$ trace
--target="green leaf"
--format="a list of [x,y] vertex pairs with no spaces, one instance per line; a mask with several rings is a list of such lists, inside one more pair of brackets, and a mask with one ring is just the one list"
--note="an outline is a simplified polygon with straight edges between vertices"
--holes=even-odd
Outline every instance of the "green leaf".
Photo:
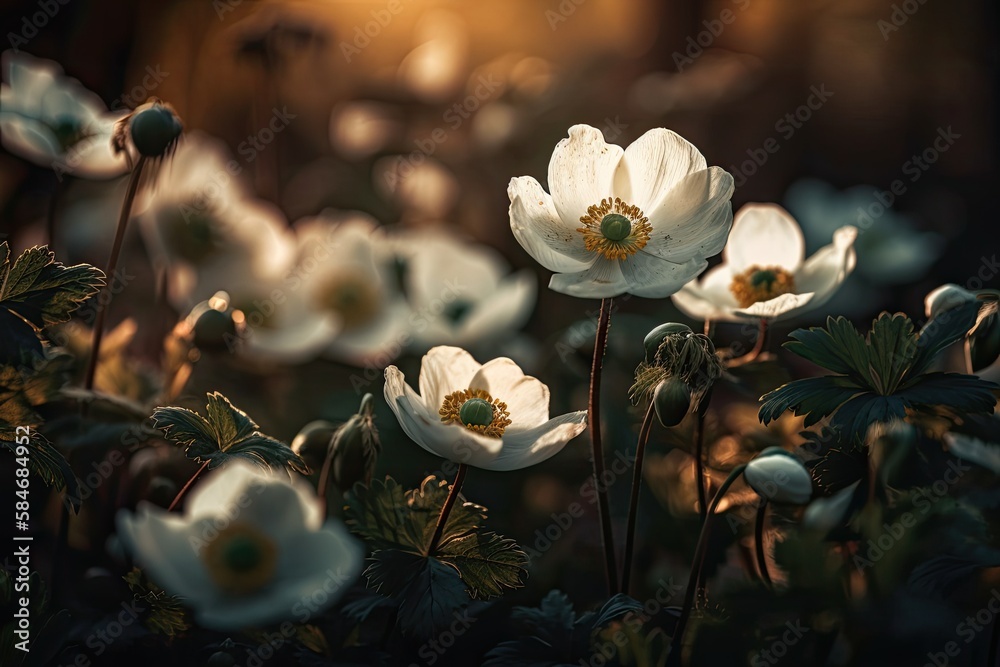
[[950,373],[931,373],[919,377],[917,382],[898,392],[898,396],[903,400],[907,407],[916,406],[947,406],[965,414],[992,413],[996,405],[997,399],[993,392],[1000,389],[998,385],[975,376]]
[[952,344],[964,338],[971,329],[976,325],[982,300],[967,302],[938,314],[921,329],[916,345],[917,350],[909,373],[911,377],[926,371],[941,352]]
[[[448,482],[429,475],[416,490],[406,491],[389,476],[384,481],[373,480],[370,486],[357,484],[349,496],[345,508],[345,518],[351,529],[378,549],[394,548],[422,555],[427,555],[438,517],[448,494]],[[455,538],[462,537],[477,529],[486,518],[487,508],[468,502],[456,502],[445,525],[439,545],[439,549]]]
[[501,596],[506,589],[515,589],[523,587],[527,572],[525,568],[528,562],[527,554],[520,549],[515,541],[490,532],[476,532],[450,541],[443,544],[436,558],[454,567],[468,587],[470,595],[475,599],[485,599]]
[[427,638],[454,622],[454,614],[469,603],[465,585],[454,569],[435,559],[393,549],[375,551],[371,557],[372,562],[365,572],[369,585],[384,594],[389,594],[398,604],[398,620],[403,629],[409,634]]
[[835,413],[830,422],[832,426],[842,429],[847,436],[865,439],[870,426],[877,422],[886,423],[895,419],[902,419],[905,415],[905,408],[904,401],[897,396],[883,396],[867,393],[858,396],[848,401]]
[[917,352],[913,322],[902,313],[891,314],[883,312],[875,321],[869,336],[871,374],[875,390],[882,395],[888,395],[895,390]]
[[[29,450],[28,459],[28,467],[30,471],[38,476],[46,485],[66,492],[66,499],[72,504],[74,511],[78,511],[82,502],[78,480],[70,465],[64,456],[46,438],[36,431],[32,430],[26,446]],[[17,445],[15,441],[2,441],[2,446],[16,453]]]
[[858,382],[869,386],[873,384],[870,372],[870,353],[865,339],[845,317],[835,318],[827,318],[826,328],[813,327],[807,330],[800,329],[789,334],[793,340],[784,344],[787,349],[808,360],[835,373],[846,375]]
[[171,638],[187,630],[190,626],[190,622],[186,612],[179,598],[166,593],[147,578],[144,572],[138,568],[134,568],[123,577],[136,600],[142,600],[146,609],[143,616],[143,625],[151,632],[164,635]]
[[[5,316],[0,319],[0,324],[15,325],[15,331],[11,332],[6,325],[0,328],[5,331],[2,343],[25,339],[25,328],[16,323],[15,317],[28,324],[34,331],[37,344],[37,335],[43,328],[69,320],[73,312],[88,298],[97,292],[104,284],[104,273],[92,266],[85,264],[68,267],[56,261],[53,253],[46,246],[34,247],[24,251],[14,262],[10,262],[10,248],[6,241],[0,244],[0,311],[5,311]],[[16,348],[0,352],[5,357],[11,356]]]
[[795,415],[807,415],[805,425],[809,426],[836,411],[838,407],[863,390],[846,377],[840,376],[823,376],[792,381],[761,397],[762,404],[759,411],[759,418],[763,424],[767,424],[777,419],[787,410],[792,410]]
[[261,433],[257,425],[243,411],[232,405],[226,397],[217,392],[209,393],[206,411],[207,418],[185,408],[173,407],[158,407],[152,414],[154,426],[164,432],[166,439],[185,448],[185,455],[199,463],[209,462],[209,468],[215,468],[234,458],[242,458],[263,467],[284,468],[307,474],[308,469],[303,460],[284,443]]

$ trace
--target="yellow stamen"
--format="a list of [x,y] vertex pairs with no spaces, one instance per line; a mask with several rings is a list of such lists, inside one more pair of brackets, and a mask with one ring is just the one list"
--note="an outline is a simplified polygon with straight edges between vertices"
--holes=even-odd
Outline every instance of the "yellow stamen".
[[381,295],[377,286],[359,272],[344,272],[327,278],[315,296],[320,307],[336,313],[340,318],[345,330],[355,329],[373,320],[379,311],[381,303]]
[[791,273],[779,267],[763,267],[754,265],[734,277],[729,288],[741,307],[746,308],[758,302],[769,300],[781,295],[795,292],[794,278]]
[[251,593],[265,586],[273,580],[277,565],[278,553],[274,542],[258,529],[245,523],[235,523],[220,531],[218,535],[207,544],[202,554],[202,558],[213,581],[226,592],[239,595]]
[[[490,437],[501,437],[508,425],[512,424],[506,403],[494,398],[485,390],[477,389],[467,389],[450,393],[445,397],[439,412],[442,422],[449,424],[455,423],[474,431]],[[489,424],[466,423],[461,418],[461,409],[468,401],[479,399],[488,403],[492,410],[492,419]]]
[[587,210],[587,214],[581,217],[580,221],[584,226],[576,230],[584,235],[585,248],[590,251],[599,253],[610,260],[623,260],[641,250],[649,240],[653,229],[639,207],[625,203],[618,197],[603,199],[598,205],[590,206]]

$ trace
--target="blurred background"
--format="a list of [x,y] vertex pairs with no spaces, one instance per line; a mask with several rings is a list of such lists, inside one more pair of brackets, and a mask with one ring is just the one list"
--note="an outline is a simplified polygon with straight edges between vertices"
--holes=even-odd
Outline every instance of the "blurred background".
[[[572,299],[544,289],[549,277],[516,243],[508,228],[506,184],[520,174],[544,180],[551,150],[573,123],[591,123],[623,147],[653,126],[674,129],[735,177],[734,210],[747,202],[779,202],[799,218],[810,253],[828,242],[835,227],[859,224],[858,269],[825,311],[775,330],[775,341],[797,326],[820,323],[829,312],[864,323],[885,308],[923,320],[923,295],[943,282],[997,284],[988,263],[996,251],[997,109],[996,3],[977,0],[715,0],[509,0],[477,3],[442,0],[352,0],[323,2],[70,0],[17,48],[56,61],[115,110],[135,107],[153,95],[173,105],[188,129],[221,138],[239,167],[235,178],[293,222],[329,209],[363,211],[392,229],[437,229],[493,247],[515,268],[536,274],[539,298],[525,329],[524,365],[552,386],[553,412],[583,407],[596,303]],[[247,370],[223,356],[202,359],[178,402],[200,408],[205,390],[222,390],[270,433],[287,441],[310,419],[343,420],[356,409],[361,390],[381,396],[381,368],[359,390],[356,365],[328,360]],[[537,550],[539,531],[578,497],[591,469],[582,438],[554,460],[514,476],[473,471],[466,493],[490,509],[494,528]],[[684,319],[668,300],[622,299],[612,329],[605,407],[611,411],[609,457],[633,449],[638,416],[626,410],[631,373],[642,356],[641,336],[658,322]],[[70,179],[60,197],[60,260],[104,265],[124,182]],[[0,150],[0,220],[15,249],[45,241],[45,224],[56,183],[52,172]],[[535,564],[526,601],[553,587],[600,595],[598,528],[589,504],[588,515]],[[148,298],[155,290],[143,239],[133,233],[126,246],[126,269],[139,276],[108,314],[111,326],[129,316],[139,321],[131,354],[155,361],[163,335],[183,313]],[[663,537],[673,519],[655,507],[691,507],[691,496],[678,498],[677,469],[653,457],[640,525],[640,559],[648,566],[673,538]],[[378,412],[386,454],[378,469],[411,486],[442,465],[405,440],[380,398]],[[781,438],[757,426],[753,408],[709,419],[716,432]],[[28,35],[26,20],[40,11],[38,1],[3,4],[3,35]],[[611,489],[616,521],[624,523],[627,483]],[[748,343],[747,332],[720,324],[718,342]],[[413,379],[419,366],[419,354],[395,360]],[[178,459],[175,477],[182,482],[194,465]],[[654,447],[667,452],[668,434],[656,433]],[[72,463],[88,470],[85,450]],[[75,548],[89,549],[81,529]],[[900,194],[884,195],[897,180]]]

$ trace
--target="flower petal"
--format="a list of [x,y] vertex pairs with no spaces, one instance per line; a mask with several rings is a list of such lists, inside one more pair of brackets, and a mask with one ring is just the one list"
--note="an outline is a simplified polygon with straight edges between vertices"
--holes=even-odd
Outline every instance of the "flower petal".
[[511,332],[520,329],[529,319],[537,298],[537,278],[531,271],[523,270],[502,280],[495,291],[487,300],[480,302],[462,323],[456,336],[464,344],[474,344],[506,336]]
[[732,176],[717,166],[686,175],[663,199],[659,206],[646,212],[653,230],[645,251],[674,261],[683,262],[693,258],[703,259],[718,254],[726,244],[732,223],[732,209],[730,200],[734,189]]
[[584,215],[590,206],[598,204],[602,199],[614,196],[614,183],[617,169],[624,155],[623,149],[616,145],[606,143],[600,130],[587,125],[574,125],[569,130],[569,137],[560,141],[554,149],[548,168],[548,183],[555,209],[563,221],[574,224]]
[[511,229],[518,243],[541,265],[553,272],[571,272],[583,270],[593,262],[595,256],[585,249],[583,235],[576,231],[578,218],[571,219],[572,224],[567,224],[559,217],[551,197],[542,188],[538,181],[530,177],[519,177],[511,180],[507,190],[510,200],[509,214]]
[[420,397],[429,412],[436,413],[443,403],[445,396],[455,391],[467,389],[481,366],[468,352],[461,348],[449,346],[438,346],[429,350],[422,358],[419,379]]
[[659,209],[670,192],[688,174],[705,170],[707,166],[705,158],[695,146],[673,131],[662,128],[655,128],[646,132],[627,147],[619,169],[625,169],[630,184],[629,203],[637,206],[649,215],[650,211]]
[[629,284],[628,291],[632,295],[648,298],[664,298],[673,294],[705,269],[708,263],[704,260],[694,259],[681,263],[668,260],[641,251],[621,262],[621,270]]
[[853,245],[857,235],[857,229],[852,226],[844,226],[835,231],[832,243],[820,249],[805,262],[795,275],[796,288],[803,291],[811,291],[816,293],[809,307],[817,307],[828,301],[853,269],[856,263],[856,255]]
[[618,296],[628,291],[629,285],[622,272],[620,264],[617,260],[609,260],[599,256],[592,266],[586,270],[573,273],[558,273],[552,276],[548,288],[560,293],[583,298],[606,298]]
[[706,320],[743,321],[743,319],[734,315],[733,311],[739,307],[730,289],[734,274],[728,264],[723,263],[707,271],[700,281],[691,281],[672,296],[675,305],[683,312],[693,318]]
[[503,438],[503,451],[486,468],[490,470],[501,471],[518,470],[545,461],[561,451],[567,443],[586,429],[587,411],[580,411],[561,415],[531,429],[520,431],[508,429]]
[[549,390],[547,386],[535,378],[524,374],[522,370],[511,359],[502,357],[493,359],[482,366],[470,382],[469,387],[475,389],[482,389],[490,393],[493,398],[501,400],[507,404],[512,423],[510,428],[530,428],[546,422],[549,417]]
[[747,204],[737,212],[724,256],[735,274],[755,265],[765,267],[774,266],[795,272],[802,263],[804,255],[804,239],[799,225],[786,210],[776,204]]
[[773,320],[785,319],[800,311],[813,300],[814,294],[810,292],[801,294],[787,293],[766,301],[759,301],[744,309],[737,309],[732,311],[737,315],[749,318]]

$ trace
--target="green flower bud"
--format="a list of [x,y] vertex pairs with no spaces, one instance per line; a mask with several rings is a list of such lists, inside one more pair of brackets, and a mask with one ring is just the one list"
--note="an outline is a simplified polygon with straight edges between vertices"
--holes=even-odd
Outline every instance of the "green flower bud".
[[332,448],[331,479],[338,488],[345,491],[353,487],[358,482],[370,483],[381,448],[378,431],[374,424],[374,400],[371,394],[366,394],[363,398],[358,412],[339,428],[333,436]]
[[339,429],[335,424],[324,420],[315,420],[305,425],[296,435],[292,441],[291,446],[292,450],[302,458],[313,472],[319,473],[328,454],[334,434]]
[[969,351],[972,363],[973,371],[977,372],[990,366],[1000,357],[1000,316],[997,311],[997,301],[992,301],[983,306],[980,311],[981,320],[972,332],[969,338]]
[[769,447],[748,463],[744,472],[744,478],[749,486],[761,497],[777,503],[802,504],[808,502],[812,495],[812,476],[799,458],[779,447]]
[[677,323],[664,323],[651,330],[645,337],[643,342],[646,354],[646,362],[651,364],[660,346],[666,337],[670,335],[677,335],[694,333],[689,327],[683,324]]
[[239,339],[242,326],[235,321],[233,315],[234,311],[230,308],[228,295],[221,291],[207,301],[203,301],[194,307],[187,318],[193,333],[193,342],[196,347],[204,351],[219,351],[231,349],[232,342]]
[[690,389],[686,383],[676,378],[668,378],[659,383],[653,394],[653,405],[659,421],[665,427],[675,426],[681,422],[689,411],[691,404],[691,394]]
[[848,522],[852,501],[861,482],[855,482],[829,497],[816,499],[807,506],[802,518],[802,525],[807,528],[827,532],[844,525]]
[[183,128],[179,119],[168,106],[154,102],[135,111],[130,120],[129,129],[132,142],[139,154],[145,157],[151,158],[163,156],[171,150],[181,133]]

